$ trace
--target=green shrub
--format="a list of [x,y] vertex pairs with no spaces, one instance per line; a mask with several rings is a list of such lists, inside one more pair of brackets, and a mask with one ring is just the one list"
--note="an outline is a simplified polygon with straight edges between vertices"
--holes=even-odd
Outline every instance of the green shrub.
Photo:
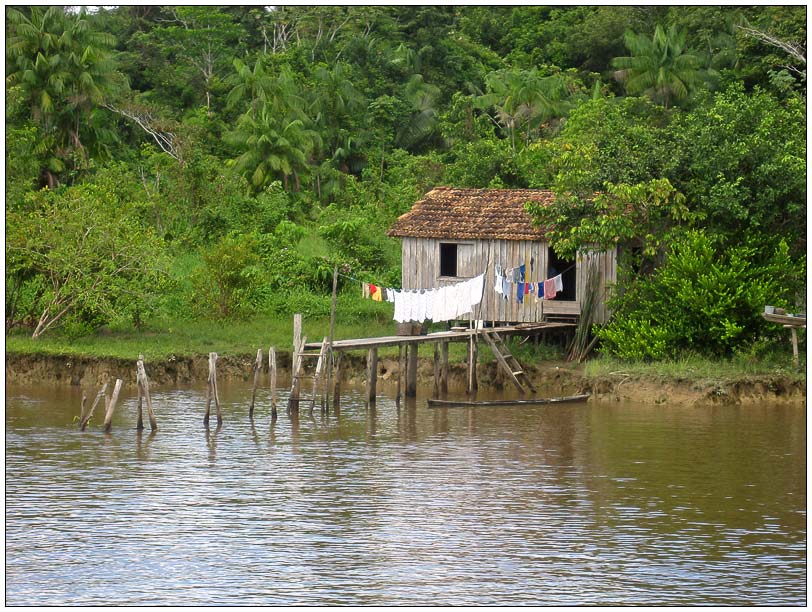
[[603,342],[603,347],[612,354],[627,359],[660,359],[686,349],[698,350],[711,355],[729,355],[735,350],[759,339],[776,333],[776,326],[765,322],[761,315],[764,305],[789,306],[804,279],[805,262],[791,262],[786,243],[779,240],[771,254],[747,245],[723,247],[701,231],[690,231],[674,244],[664,264],[649,277],[640,279],[610,303],[617,314],[607,326],[597,332]]

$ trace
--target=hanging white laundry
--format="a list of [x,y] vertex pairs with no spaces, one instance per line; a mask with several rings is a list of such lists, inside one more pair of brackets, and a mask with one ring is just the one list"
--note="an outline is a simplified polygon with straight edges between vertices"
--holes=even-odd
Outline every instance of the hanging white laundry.
[[403,292],[399,291],[393,291],[394,306],[394,314],[393,318],[396,322],[401,323],[407,322],[404,317],[404,312],[405,300],[403,297]]
[[563,291],[563,282],[562,275],[560,274],[555,277],[554,278],[555,284],[555,288],[556,292],[560,292]]
[[433,319],[434,301],[436,290],[432,289],[426,291],[425,298],[425,310],[424,314],[426,319],[431,320]]
[[477,304],[482,300],[484,288],[484,273],[469,280],[470,286],[469,285],[470,296],[470,303],[472,307]]

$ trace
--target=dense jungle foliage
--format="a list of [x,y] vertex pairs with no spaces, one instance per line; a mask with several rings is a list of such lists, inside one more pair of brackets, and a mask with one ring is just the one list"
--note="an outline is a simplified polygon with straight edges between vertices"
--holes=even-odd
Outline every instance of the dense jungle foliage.
[[[806,238],[806,9],[802,6],[707,7],[693,6],[454,7],[450,6],[125,6],[88,11],[74,7],[6,6],[6,328],[79,337],[100,330],[153,329],[196,317],[228,321],[264,313],[327,314],[334,264],[351,277],[399,287],[400,243],[384,235],[391,222],[432,186],[546,188],[559,194],[555,206],[531,211],[540,223],[552,225],[553,246],[563,256],[588,243],[623,246],[624,257],[612,303],[617,314],[599,333],[603,350],[628,359],[659,359],[688,349],[716,355],[758,351],[784,332],[759,317],[765,303],[805,310]],[[342,276],[344,317],[388,319],[380,304],[357,299],[356,284]]]

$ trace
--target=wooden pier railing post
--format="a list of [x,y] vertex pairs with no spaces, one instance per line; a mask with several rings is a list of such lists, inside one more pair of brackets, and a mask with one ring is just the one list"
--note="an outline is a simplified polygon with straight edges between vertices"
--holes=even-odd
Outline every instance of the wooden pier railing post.
[[256,395],[259,379],[262,369],[262,349],[260,348],[257,352],[255,362],[253,368],[253,384],[251,401],[249,409],[249,418],[252,419],[254,412]]
[[374,405],[376,401],[377,369],[378,361],[377,352],[377,348],[373,347],[373,348],[368,349],[367,360],[367,399],[369,403]]
[[121,387],[123,382],[121,379],[117,379],[114,388],[110,401],[106,403],[106,410],[104,422],[104,429],[105,433],[110,433],[112,426],[112,418],[118,400]]
[[270,347],[268,353],[269,373],[270,379],[271,403],[271,411],[272,419],[275,419],[277,414],[276,397],[277,372],[276,365],[276,355],[274,347]]
[[105,382],[102,386],[97,395],[89,411],[80,422],[79,426],[81,431],[85,431],[87,425],[93,415],[94,411],[96,407],[100,401],[105,395],[108,383]]
[[408,343],[408,351],[406,374],[406,397],[416,397],[417,383],[418,351],[418,343]]
[[143,429],[143,425],[141,407],[141,400],[142,396],[146,403],[147,409],[147,413],[150,425],[152,431],[158,431],[157,423],[151,402],[149,388],[149,384],[144,364],[144,356],[140,354],[136,365],[137,371],[137,383],[139,391],[139,408],[137,429]]
[[334,360],[333,347],[337,293],[338,266],[334,266],[331,302],[330,327],[328,339],[327,360],[327,375],[325,385],[325,396],[323,402],[325,412],[329,414],[331,378],[333,371]]

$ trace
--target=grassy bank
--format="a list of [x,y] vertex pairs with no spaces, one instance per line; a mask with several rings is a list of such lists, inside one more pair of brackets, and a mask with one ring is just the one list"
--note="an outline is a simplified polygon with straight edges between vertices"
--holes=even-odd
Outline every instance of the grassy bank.
[[781,377],[793,382],[804,382],[806,378],[805,362],[802,358],[800,369],[793,366],[791,353],[774,352],[767,356],[756,358],[739,357],[714,359],[696,355],[689,355],[674,359],[649,363],[639,362],[633,363],[621,361],[607,356],[600,356],[587,361],[584,368],[584,376],[590,379],[596,379],[613,377],[666,382],[691,382],[700,385],[706,385],[750,379],[756,377]]
[[[221,355],[254,355],[259,347],[266,351],[270,345],[281,351],[292,351],[293,321],[291,316],[259,316],[246,321],[224,322],[201,320],[152,322],[141,331],[130,329],[106,329],[77,337],[69,337],[56,332],[33,340],[28,332],[18,329],[6,335],[6,352],[13,353],[129,359],[134,359],[142,353],[148,360],[157,361],[173,357],[189,357],[215,352]],[[336,321],[335,338],[340,339],[395,335],[395,324],[389,315],[375,318],[352,318],[348,321]],[[329,334],[330,322],[328,315],[303,316],[303,332],[309,341],[319,341]],[[465,359],[465,347],[463,343],[451,343],[449,353],[449,360],[459,362]],[[397,348],[388,347],[378,350],[381,357],[397,356]],[[427,344],[420,347],[420,356],[433,357],[433,346]],[[444,329],[443,325],[437,325],[436,330]]]

